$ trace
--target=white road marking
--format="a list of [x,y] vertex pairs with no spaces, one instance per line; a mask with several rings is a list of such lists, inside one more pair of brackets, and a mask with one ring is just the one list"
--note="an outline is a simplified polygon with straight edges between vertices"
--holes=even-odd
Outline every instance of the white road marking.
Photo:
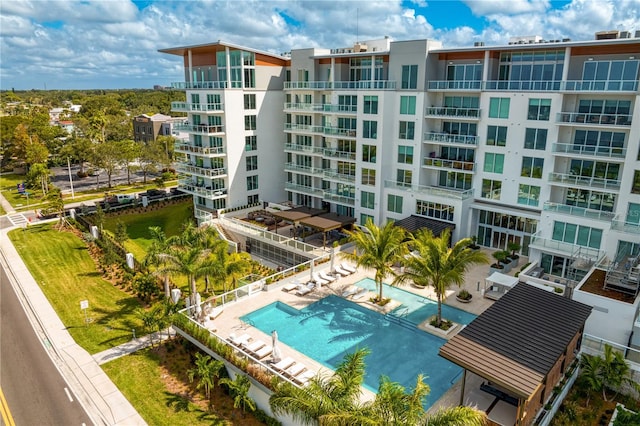
[[67,393],[67,396],[70,401],[70,402],[74,402],[74,401],[67,387],[64,388],[66,395]]

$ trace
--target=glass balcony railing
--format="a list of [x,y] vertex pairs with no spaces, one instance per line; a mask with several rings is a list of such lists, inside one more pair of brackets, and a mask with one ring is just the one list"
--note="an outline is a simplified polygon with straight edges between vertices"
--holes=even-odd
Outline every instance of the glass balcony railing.
[[562,81],[509,81],[499,80],[497,81],[487,81],[483,82],[484,86],[484,90],[489,91],[557,91],[561,89],[562,85]]
[[215,169],[202,167],[183,162],[179,162],[175,164],[177,172],[188,174],[192,175],[204,177],[219,177],[223,176],[227,174],[227,168],[217,168]]
[[570,174],[556,173],[554,172],[549,174],[549,181],[552,182],[565,184],[570,186],[589,187],[596,187],[601,189],[618,190],[620,187],[620,180],[602,178],[592,177],[578,176]]
[[563,86],[561,90],[566,91],[583,91],[587,92],[602,91],[606,92],[613,91],[625,91],[634,92],[638,91],[638,80],[573,80],[571,81],[564,81]]
[[205,134],[207,135],[224,133],[224,125],[216,125],[194,124],[188,124],[182,123],[174,125],[174,130],[185,131],[198,134]]
[[342,204],[355,205],[355,195],[345,195],[348,193],[339,192],[335,190],[325,190],[323,193],[323,199],[330,200]]
[[350,182],[355,182],[355,175],[350,174],[342,173],[337,170],[333,169],[324,169],[323,171],[324,177],[336,180]]
[[442,81],[428,81],[428,90],[433,91],[532,91],[536,92],[555,91],[580,92],[638,92],[638,80],[593,80],[549,81],[521,81],[499,80],[475,81],[465,81],[446,80]]
[[227,82],[225,81],[203,81],[199,82],[172,82],[170,86],[174,89],[182,90],[199,89],[224,89],[228,87]]
[[576,257],[586,258],[595,261],[599,260],[602,256],[602,253],[599,249],[561,241],[542,237],[542,231],[539,231],[532,235],[529,247],[544,251],[550,250],[562,253],[567,255],[571,258]]
[[553,152],[557,153],[566,154],[570,156],[578,155],[583,156],[614,158],[624,159],[626,156],[626,148],[601,146],[561,143],[553,143],[552,148]]
[[310,145],[304,145],[287,143],[284,147],[285,151],[303,152],[315,154],[322,154],[323,152],[323,148],[317,147]]
[[574,206],[563,204],[549,202],[545,202],[543,206],[543,210],[555,212],[576,217],[581,217],[611,222],[616,214],[610,212],[597,210]]
[[459,135],[447,133],[427,132],[424,135],[424,142],[438,142],[450,144],[451,143],[467,145],[478,145],[479,136],[469,135]]
[[475,120],[479,119],[481,110],[478,108],[470,108],[448,107],[430,107],[426,109],[426,116],[431,117],[443,117],[452,118],[471,119]]
[[634,223],[626,221],[618,220],[613,220],[611,223],[611,229],[632,234],[636,236],[640,235],[640,223]]
[[409,192],[414,192],[427,195],[437,196],[460,200],[465,200],[473,197],[473,189],[463,190],[432,186],[426,186],[386,180],[384,182],[385,188],[397,189]]
[[356,129],[346,128],[331,127],[327,126],[328,127],[324,127],[323,132],[325,135],[345,137],[356,137]]
[[305,124],[285,123],[284,130],[288,130],[301,132],[305,132],[322,134],[324,129],[322,126],[317,126]]
[[631,114],[599,114],[587,113],[565,112],[561,112],[556,114],[556,122],[561,123],[568,123],[582,125],[595,125],[618,126],[631,126]]
[[345,151],[341,151],[333,149],[332,149],[327,148],[323,149],[323,155],[329,157],[350,160],[355,161],[356,159],[356,154],[355,152]]
[[382,80],[368,80],[364,81],[336,81],[332,82],[326,81],[313,81],[291,82],[284,82],[284,90],[297,90],[301,89],[316,90],[370,90],[374,89],[381,90],[392,90],[396,89],[396,81]]
[[184,153],[188,154],[191,153],[199,155],[208,156],[218,156],[225,155],[226,151],[224,147],[202,147],[194,146],[187,142],[177,142],[174,146],[176,152]]
[[315,188],[290,182],[286,182],[285,185],[285,189],[291,190],[304,193],[305,194],[313,195],[321,197],[323,195],[323,191],[320,189]]
[[203,104],[180,102],[171,102],[171,110],[178,112],[223,112],[223,103]]
[[311,174],[323,175],[323,169],[309,166],[301,165],[293,163],[285,163],[284,169],[286,171],[301,172]]
[[220,198],[227,196],[227,188],[216,188],[208,187],[203,184],[198,184],[189,179],[178,179],[178,187],[179,189],[194,195],[205,197],[209,199]]
[[465,172],[473,172],[475,169],[475,163],[473,162],[435,158],[427,157],[429,158],[423,158],[423,162],[422,166],[429,168],[446,169],[459,170]]
[[482,81],[452,81],[447,80],[443,81],[429,81],[428,86],[428,90],[448,90],[471,91],[480,91],[482,88]]
[[315,112],[338,113],[342,113],[349,114],[357,112],[357,106],[355,105],[322,104],[300,103],[285,103],[284,109],[287,110],[307,112]]

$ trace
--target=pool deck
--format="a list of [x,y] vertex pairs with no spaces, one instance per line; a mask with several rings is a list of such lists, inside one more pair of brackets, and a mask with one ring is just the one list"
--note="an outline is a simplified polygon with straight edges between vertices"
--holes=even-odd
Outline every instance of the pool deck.
[[[247,333],[255,340],[260,339],[271,345],[271,336],[242,321],[240,317],[279,300],[299,310],[331,294],[342,296],[343,291],[364,278],[373,278],[373,272],[361,268],[353,274],[339,278],[333,283],[315,290],[303,296],[296,295],[294,290],[290,292],[282,291],[285,285],[296,282],[305,283],[311,278],[308,270],[269,286],[268,291],[263,291],[224,306],[223,312],[212,322],[217,335],[226,339],[233,333],[237,335]],[[470,304],[457,301],[455,296],[459,289],[454,287],[448,290],[444,304],[478,315],[496,302],[483,297],[485,279],[489,276],[489,264],[472,267],[466,275],[465,285],[461,286],[473,295]],[[479,390],[480,379],[468,372],[465,396],[465,404],[469,402],[481,409],[485,408],[483,401],[489,397],[493,403],[493,397]],[[328,368],[279,341],[282,358],[289,357],[305,365],[310,370],[324,374],[333,373]],[[460,400],[460,379],[439,399],[432,404],[430,411],[458,405]],[[494,403],[490,413],[490,418],[500,419],[509,418],[512,407],[503,403],[506,407]],[[402,288],[421,296],[436,300],[435,294],[431,288],[419,289],[407,284]],[[370,309],[381,310],[368,301],[373,291],[356,300],[352,301]],[[375,394],[363,388],[363,400],[373,399]],[[324,264],[315,268],[315,272],[328,271],[330,265]],[[398,304],[389,304],[381,314],[393,309]],[[271,359],[269,355],[261,361],[268,365]],[[459,326],[448,338],[453,336],[460,330]],[[521,258],[520,265],[526,264],[526,258]],[[520,268],[515,268],[509,275],[513,275]],[[491,250],[482,249],[490,256]],[[286,330],[278,330],[279,334],[286,333]]]

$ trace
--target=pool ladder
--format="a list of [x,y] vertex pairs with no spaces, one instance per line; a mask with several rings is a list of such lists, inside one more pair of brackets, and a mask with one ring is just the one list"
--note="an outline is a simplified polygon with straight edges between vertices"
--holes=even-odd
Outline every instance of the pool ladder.
[[241,324],[239,328],[243,330],[245,330],[250,327],[255,327],[255,323],[250,319],[246,319],[248,320],[240,320]]
[[409,313],[409,308],[407,307],[397,312],[393,311],[385,315],[385,319],[389,322],[394,323],[408,329],[414,330],[416,329],[416,325],[408,320],[407,317]]

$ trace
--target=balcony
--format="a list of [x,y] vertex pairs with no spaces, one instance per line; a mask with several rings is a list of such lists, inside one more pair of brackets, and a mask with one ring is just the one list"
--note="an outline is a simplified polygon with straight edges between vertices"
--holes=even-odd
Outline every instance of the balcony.
[[427,132],[424,135],[424,142],[432,142],[442,144],[452,144],[470,145],[477,146],[479,138],[478,136],[468,135],[459,135],[447,133]]
[[600,114],[568,112],[561,112],[556,114],[556,122],[561,124],[565,123],[570,124],[574,124],[582,126],[624,126],[626,127],[631,126],[631,121],[632,115],[628,114]]
[[433,91],[480,91],[482,87],[482,81],[452,81],[446,80],[444,81],[429,81],[428,86],[428,90]]
[[324,129],[322,126],[318,126],[303,124],[285,123],[284,130],[287,131],[293,131],[303,133],[322,134]]
[[541,231],[539,231],[532,235],[529,247],[543,251],[552,251],[564,255],[565,257],[578,258],[576,257],[586,258],[592,261],[597,261],[603,256],[599,249],[587,247],[571,243],[541,237]]
[[355,182],[355,175],[342,173],[335,169],[326,169],[324,170],[323,171],[324,177],[326,178],[343,182],[347,182],[351,183]]
[[638,92],[638,80],[632,80],[573,80],[571,81],[564,81],[561,90],[572,92],[613,92]]
[[326,113],[349,114],[357,114],[357,106],[355,105],[322,104],[300,103],[285,103],[284,107],[285,111],[300,112],[321,112]]
[[611,229],[622,232],[631,234],[635,236],[640,235],[640,223],[633,223],[616,219],[611,221]]
[[315,188],[303,185],[293,183],[289,182],[285,182],[285,189],[303,193],[309,195],[313,195],[321,198],[324,192],[320,189]]
[[205,104],[200,104],[181,102],[171,102],[171,110],[177,112],[194,112],[217,113],[223,113],[223,103]]
[[179,172],[195,176],[205,177],[209,178],[218,177],[224,177],[227,173],[227,168],[218,168],[214,169],[201,167],[186,163],[176,163],[176,170]]
[[300,152],[308,153],[313,154],[322,154],[323,152],[323,148],[317,147],[310,145],[303,145],[286,143],[284,147],[285,151]]
[[533,91],[537,92],[552,91],[557,91],[561,89],[562,85],[562,81],[518,81],[492,80],[483,82],[485,92],[486,91]]
[[342,193],[335,190],[326,190],[322,193],[325,200],[330,200],[342,204],[351,205],[351,206],[355,205],[355,200],[354,196],[344,195],[346,193]]
[[611,212],[597,210],[574,206],[563,204],[549,202],[545,202],[543,206],[543,210],[571,216],[574,217],[581,217],[610,222],[614,218],[615,214]]
[[194,124],[188,124],[182,123],[174,125],[174,130],[185,131],[196,134],[211,135],[218,135],[224,133],[224,125],[216,125]]
[[611,190],[619,190],[620,186],[620,180],[593,177],[577,176],[576,175],[559,173],[553,172],[549,174],[549,181],[553,183],[559,183],[571,187],[597,188]]
[[309,166],[301,165],[293,163],[285,163],[284,170],[292,172],[301,172],[307,174],[312,174],[316,175],[323,176],[323,169]]
[[324,150],[323,148],[323,155],[327,157],[337,158],[339,159],[356,161],[356,154],[355,152],[347,151],[341,151],[333,149],[329,149],[325,148]]
[[410,192],[415,192],[415,193],[442,197],[459,200],[465,200],[473,197],[473,189],[463,190],[433,186],[425,186],[414,184],[408,184],[401,182],[386,180],[384,182],[385,188],[395,189]]
[[178,188],[183,191],[189,193],[193,195],[204,197],[208,199],[214,199],[226,197],[227,193],[227,189],[223,188],[217,188],[215,189],[201,185],[198,185],[189,179],[178,179]]
[[473,162],[435,158],[423,158],[423,162],[422,166],[426,168],[432,168],[442,170],[442,169],[462,171],[463,172],[474,172],[475,168],[475,163]]
[[175,142],[174,148],[176,152],[187,154],[193,154],[210,157],[218,157],[223,156],[227,153],[224,147],[202,147],[194,146],[187,142],[181,141]]
[[171,88],[181,90],[207,89],[226,89],[228,86],[226,81],[203,81],[199,82],[171,82]]
[[325,81],[313,81],[291,82],[284,82],[284,90],[374,90],[396,90],[396,81],[382,80],[368,80],[366,81],[337,81],[333,82]]
[[470,108],[448,107],[428,107],[425,114],[429,118],[442,118],[453,119],[472,120],[476,121],[480,118],[480,114],[481,110],[478,108]]
[[553,152],[557,154],[565,154],[570,157],[581,156],[587,156],[592,158],[595,156],[604,158],[625,160],[627,148],[616,147],[596,146],[591,145],[587,146],[579,144],[555,143],[551,145]]
[[326,126],[328,127],[324,127],[323,132],[325,135],[342,137],[346,137],[355,138],[356,136],[356,129],[346,128],[342,128],[334,127]]

